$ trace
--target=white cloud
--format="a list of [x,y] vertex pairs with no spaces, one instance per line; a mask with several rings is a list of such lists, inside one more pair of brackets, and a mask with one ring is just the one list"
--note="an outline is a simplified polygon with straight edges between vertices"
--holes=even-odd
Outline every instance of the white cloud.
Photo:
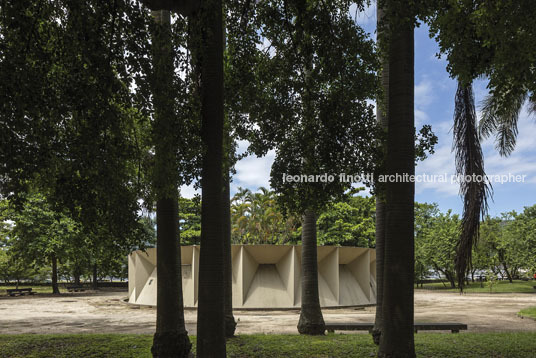
[[268,152],[266,156],[260,158],[253,155],[247,157],[238,162],[235,167],[236,169],[236,173],[233,177],[233,187],[242,186],[254,190],[262,186],[269,187],[269,183],[271,166],[275,157],[275,151],[272,150]]
[[434,87],[431,81],[425,76],[419,83],[415,85],[414,89],[415,97],[415,107],[420,108],[425,107],[429,105],[433,102],[435,98]]
[[419,109],[415,109],[414,116],[415,114],[415,126],[419,129],[418,127],[423,124],[429,123],[429,117],[426,112],[423,111]]
[[[429,178],[428,181],[415,184],[416,193],[420,194],[428,190],[440,195],[448,197],[451,196],[457,196],[459,191],[459,186],[455,183],[451,183],[450,177],[455,174],[454,157],[454,153],[452,153],[450,144],[448,142],[436,148],[435,153],[422,162],[419,162],[416,168],[416,175],[425,175]],[[443,182],[439,180],[439,176],[443,176],[446,175],[447,182]],[[434,181],[432,176],[437,176]]]
[[187,186],[185,185],[181,186],[180,189],[180,196],[186,198],[192,198],[197,194],[201,194],[201,192],[198,188],[197,190],[195,189],[193,184]]
[[350,6],[349,13],[352,18],[354,18],[358,25],[362,26],[369,25],[376,25],[376,12],[377,14],[376,5],[376,1],[372,1],[370,5],[365,7],[364,11],[356,11],[357,9],[356,3]]

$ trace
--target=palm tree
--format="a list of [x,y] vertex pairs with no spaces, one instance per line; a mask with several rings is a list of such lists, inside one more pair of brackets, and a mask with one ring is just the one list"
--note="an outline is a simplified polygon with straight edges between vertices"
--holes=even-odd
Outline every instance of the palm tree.
[[[453,139],[455,154],[456,172],[460,175],[472,175],[485,176],[483,156],[477,131],[476,116],[472,86],[459,81],[456,95],[454,120]],[[464,281],[470,265],[473,248],[479,236],[480,216],[485,217],[487,210],[487,199],[491,192],[491,188],[483,181],[460,181],[460,193],[464,198],[464,204],[461,233],[457,246],[456,262],[455,266],[459,288],[463,290]]]
[[233,315],[232,296],[232,268],[231,245],[231,232],[232,228],[231,219],[230,179],[230,163],[231,159],[230,146],[231,138],[229,134],[228,121],[225,121],[225,132],[224,159],[223,157],[224,165],[222,199],[223,205],[222,203],[223,211],[222,216],[223,224],[223,245],[224,267],[224,300],[225,322],[225,336],[228,338],[233,337],[236,327],[236,322]]
[[[414,303],[413,298],[414,246],[413,240],[414,230],[414,182],[393,182],[385,182],[385,223],[382,315],[384,324],[382,328],[378,357],[415,357],[413,322]],[[398,9],[407,9],[394,17],[392,9],[389,9],[389,29],[387,54],[389,65],[389,91],[387,96],[389,109],[386,160],[386,173],[390,175],[401,174],[413,175],[415,170],[414,116],[414,28],[412,10],[409,6],[401,7],[401,2],[394,2]],[[392,1],[386,6],[393,6]]]
[[225,338],[224,299],[223,271],[224,267],[223,226],[222,219],[223,207],[222,203],[223,145],[224,104],[223,89],[223,37],[222,0],[207,0],[202,3],[196,20],[199,24],[198,29],[202,32],[200,45],[201,101],[201,136],[205,149],[202,162],[202,210],[200,262],[199,269],[199,292],[197,334],[197,357],[226,357]]
[[311,210],[307,210],[303,216],[302,227],[302,257],[301,261],[302,275],[302,283],[301,287],[302,293],[302,301],[299,322],[297,327],[300,334],[319,335],[324,334],[325,326],[319,300],[318,283],[317,246],[316,224],[317,220],[315,212]]
[[157,316],[156,329],[151,350],[154,357],[187,357],[191,349],[191,345],[185,328],[182,289],[180,244],[177,219],[178,215],[178,199],[177,184],[174,178],[176,170],[174,154],[176,149],[168,130],[175,120],[174,109],[174,101],[170,91],[173,86],[173,75],[174,71],[170,21],[170,13],[166,10],[153,10],[152,15],[156,23],[153,39],[153,48],[154,78],[152,82],[154,102],[155,177],[154,187],[157,197],[156,209],[157,221]]
[[[509,156],[515,148],[518,131],[517,124],[521,110],[529,95],[526,89],[521,91],[509,101],[504,101],[495,91],[484,99],[482,107],[482,117],[478,126],[478,136],[476,126],[476,116],[474,100],[471,84],[465,85],[459,81],[456,96],[456,111],[454,121],[454,142],[456,153],[456,167],[458,174],[473,174],[485,176],[483,155],[480,145],[480,138],[486,138],[495,133],[496,138],[496,148],[501,156]],[[480,217],[485,218],[488,209],[487,200],[493,189],[484,182],[461,182],[460,191],[464,197],[464,209],[462,221],[462,230],[457,247],[456,264],[456,272],[459,286],[463,291],[463,282],[472,258],[472,249],[479,237]],[[533,114],[536,110],[536,103],[531,96],[529,100],[530,110]]]
[[[375,321],[372,334],[375,345],[379,345],[383,325],[382,312],[383,297],[384,257],[385,225],[385,194],[382,189],[381,185],[377,185],[376,202],[375,232],[376,270],[376,304]],[[389,82],[389,63],[386,58],[382,55],[381,68],[381,79],[383,99],[378,101],[376,110],[377,120],[383,130],[387,132],[388,120],[389,116],[388,111],[388,104]],[[378,32],[381,32],[382,27],[386,25],[383,11],[381,7],[377,6],[377,23]],[[377,40],[380,41],[382,37],[380,33]],[[385,142],[381,144],[385,149]]]
[[[496,148],[499,152],[501,156],[507,156],[511,154],[515,148],[518,131],[517,125],[519,117],[523,104],[527,102],[528,92],[520,92],[517,96],[514,96],[514,100],[506,102],[499,100],[497,93],[492,93],[485,98],[482,107],[482,116],[478,127],[481,138],[486,138],[494,134],[496,135]],[[536,113],[536,98],[531,96],[528,101],[531,113]]]

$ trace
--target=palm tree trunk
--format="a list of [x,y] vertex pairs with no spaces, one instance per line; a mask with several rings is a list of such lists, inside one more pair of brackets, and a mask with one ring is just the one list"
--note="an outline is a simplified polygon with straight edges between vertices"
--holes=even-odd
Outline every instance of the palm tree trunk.
[[182,289],[180,242],[178,228],[178,198],[176,176],[175,154],[176,149],[169,131],[175,119],[171,90],[174,70],[169,11],[161,10],[151,12],[157,26],[153,38],[153,54],[154,72],[153,91],[155,115],[154,130],[155,152],[155,174],[154,188],[157,195],[156,209],[157,221],[157,310],[156,329],[151,350],[153,357],[187,357],[191,349],[191,345],[185,328]]
[[236,329],[236,322],[233,315],[232,294],[232,268],[231,245],[231,216],[230,193],[230,176],[228,167],[226,164],[226,171],[224,175],[224,187],[222,199],[223,201],[223,245],[224,267],[224,293],[225,327],[225,336],[228,338],[233,337]]
[[[231,175],[230,171],[231,163],[231,147],[232,139],[230,133],[230,121],[224,112],[224,130],[223,153],[223,180],[224,180],[222,196],[223,213],[222,217],[223,241],[224,271],[224,298],[225,332],[226,338],[234,337],[237,323],[234,318],[232,300],[232,268],[231,245],[231,232],[232,228],[231,221],[231,210],[230,181]],[[224,28],[223,48],[226,49],[226,43],[225,30]]]
[[153,357],[188,357],[191,347],[187,332],[185,328],[182,289],[180,244],[177,219],[178,215],[177,198],[165,198],[157,200],[157,302],[157,318],[156,329],[151,350]]
[[201,243],[199,273],[199,291],[197,335],[197,357],[226,357],[225,336],[224,297],[224,259],[223,255],[222,194],[223,183],[222,176],[222,166],[223,154],[222,150],[224,109],[223,104],[223,45],[222,0],[208,0],[203,2],[200,17],[203,33],[203,41],[201,45],[201,109],[202,123],[201,130],[202,140],[205,147],[202,166],[202,204]]
[[[376,253],[376,307],[374,327],[372,333],[374,343],[379,346],[383,324],[382,312],[383,298],[384,266],[384,252],[385,230],[385,192],[380,184],[377,188],[376,198],[375,239],[376,243],[375,247]],[[388,113],[389,73],[389,62],[383,55],[382,62],[381,77],[383,100],[378,101],[376,109],[377,120],[383,130],[387,132],[388,122]],[[384,26],[385,19],[383,9],[377,6],[377,18],[378,24],[377,28]],[[384,154],[386,143],[382,143]],[[381,34],[377,39],[381,42]],[[383,173],[383,169],[379,171]]]
[[60,294],[58,283],[57,263],[57,258],[55,254],[53,253],[51,257],[52,274],[51,277],[53,294]]
[[378,192],[376,195],[376,218],[375,220],[376,224],[375,233],[376,243],[375,247],[376,253],[376,307],[374,327],[372,333],[373,340],[376,345],[380,345],[381,334],[383,326],[383,318],[382,314],[383,300],[384,268],[384,252],[385,230],[385,205],[384,198],[383,200]]
[[[414,183],[408,180],[396,182],[390,181],[386,182],[386,203],[384,257],[384,265],[382,313],[384,324],[378,353],[378,357],[415,357],[413,324],[414,320],[413,282],[414,278]],[[412,16],[407,13],[408,21],[398,19],[396,29],[390,21],[388,54],[389,58],[389,115],[387,145],[386,172],[390,175],[414,175],[414,130],[414,41]]]
[[[456,94],[453,133],[453,139],[455,155],[456,174],[461,175],[474,175],[485,177],[483,156],[477,131],[477,121],[472,84],[467,84],[459,81]],[[471,265],[472,254],[474,245],[479,236],[480,216],[485,217],[487,210],[487,198],[491,193],[490,189],[484,181],[461,181],[460,186],[460,192],[464,198],[461,232],[456,248],[455,269],[460,290],[463,290],[464,282],[468,269]]]
[[300,334],[317,335],[322,335],[325,331],[325,326],[319,300],[318,281],[317,247],[316,226],[317,217],[315,212],[309,210],[303,215],[302,234],[302,256],[301,260],[302,272],[302,299],[300,316],[298,326],[298,330]]

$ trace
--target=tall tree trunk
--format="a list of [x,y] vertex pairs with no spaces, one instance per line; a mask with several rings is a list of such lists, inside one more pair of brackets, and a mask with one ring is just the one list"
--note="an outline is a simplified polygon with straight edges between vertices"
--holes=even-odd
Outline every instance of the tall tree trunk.
[[455,274],[452,273],[448,271],[446,271],[444,272],[445,276],[449,282],[451,288],[456,288],[456,283]]
[[375,247],[376,253],[376,307],[374,327],[372,333],[373,340],[376,345],[380,344],[381,335],[383,326],[383,316],[382,314],[383,300],[384,268],[384,260],[385,214],[385,201],[377,193],[376,198],[376,220],[375,218],[376,226],[375,231],[376,243]]
[[[384,264],[385,219],[385,194],[384,189],[381,185],[377,186],[376,203],[375,231],[376,269],[376,307],[374,328],[372,332],[373,342],[379,346],[383,324],[382,312],[383,300]],[[378,123],[385,132],[388,128],[388,111],[389,105],[388,101],[389,85],[389,63],[386,57],[383,55],[382,60],[381,78],[383,99],[377,101],[376,113]],[[382,8],[378,5],[377,12],[378,29],[385,25],[385,20]],[[385,143],[382,143],[382,152],[385,153]],[[378,41],[381,41],[381,35],[378,35]],[[383,174],[383,169],[379,171]]]
[[[226,338],[234,337],[237,323],[234,318],[232,300],[232,266],[231,243],[231,210],[230,183],[231,175],[230,170],[232,161],[231,154],[231,146],[233,139],[231,138],[230,123],[224,112],[223,147],[223,186],[222,199],[223,211],[222,218],[224,268],[224,304],[225,326],[225,334]],[[226,36],[224,27],[223,49],[226,48]]]
[[509,271],[505,261],[503,261],[502,264],[507,277],[510,283],[513,283],[512,275],[511,275],[510,271]]
[[52,279],[52,286],[53,294],[60,294],[58,283],[57,263],[57,259],[56,254],[52,254],[51,258],[52,274],[51,281]]
[[232,294],[232,268],[231,245],[231,226],[230,191],[229,174],[224,175],[224,179],[225,181],[223,193],[223,241],[224,269],[224,292],[225,326],[225,334],[227,338],[233,337],[236,329],[236,322],[233,315]]
[[222,208],[222,166],[223,154],[222,150],[224,109],[223,104],[223,45],[222,0],[206,0],[202,5],[200,16],[203,31],[200,56],[201,74],[201,111],[202,119],[201,134],[205,148],[202,167],[202,203],[201,244],[199,274],[199,293],[197,335],[197,357],[226,357],[225,336],[224,301],[224,273]]
[[180,244],[177,219],[178,215],[177,202],[177,197],[173,198],[165,198],[157,200],[157,317],[156,330],[151,351],[154,357],[188,357],[191,347],[187,332],[185,328],[182,288]]
[[225,164],[224,174],[223,176],[224,182],[222,195],[223,207],[223,224],[223,245],[224,267],[224,300],[225,322],[225,336],[228,338],[233,337],[236,329],[236,322],[233,315],[232,294],[232,268],[231,245],[231,214],[230,191],[229,153],[230,143],[230,138],[227,131],[226,136],[226,143],[224,152],[228,155],[224,158]]
[[[386,203],[384,257],[384,275],[382,311],[384,324],[378,353],[378,357],[415,357],[414,338],[414,297],[414,183],[407,179],[401,182],[387,181],[386,186]],[[415,170],[414,115],[414,51],[413,18],[410,11],[406,14],[400,14],[396,26],[390,21],[388,54],[389,58],[389,113],[387,143],[386,172],[390,175],[414,175]]]
[[157,306],[156,329],[151,350],[153,357],[187,357],[191,349],[191,345],[185,328],[182,287],[180,242],[178,227],[178,198],[176,174],[175,143],[170,132],[174,125],[175,117],[173,96],[170,91],[173,87],[173,77],[174,71],[169,10],[152,11],[152,15],[156,23],[155,32],[153,36],[153,53],[154,75],[152,86],[155,115],[154,130],[155,152],[155,176],[153,185],[157,196],[156,208],[157,224]]
[[92,283],[92,289],[94,290],[98,290],[98,267],[96,263],[94,263],[92,267],[92,278],[93,276]]
[[319,300],[318,281],[317,246],[316,227],[316,223],[317,219],[315,211],[307,210],[303,216],[302,235],[302,253],[301,257],[302,277],[302,299],[300,316],[298,326],[298,330],[300,334],[321,335],[325,333],[325,326]]

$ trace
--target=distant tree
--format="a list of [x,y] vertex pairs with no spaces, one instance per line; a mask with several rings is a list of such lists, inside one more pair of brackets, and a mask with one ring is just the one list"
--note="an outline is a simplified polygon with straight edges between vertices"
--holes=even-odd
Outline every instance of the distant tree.
[[457,214],[452,214],[450,210],[445,213],[440,213],[432,218],[430,227],[425,231],[424,236],[423,250],[426,264],[430,266],[435,271],[439,273],[447,279],[452,287],[456,287],[456,274],[454,265],[455,261],[456,245],[459,234],[460,226],[460,221]]
[[417,283],[423,280],[431,270],[426,254],[426,244],[428,239],[428,235],[432,226],[434,218],[438,215],[439,211],[437,204],[419,203],[415,203],[415,278]]
[[43,195],[36,193],[26,197],[22,210],[10,210],[7,218],[13,221],[13,226],[9,234],[9,239],[8,243],[10,251],[14,258],[22,261],[28,265],[36,266],[50,265],[52,274],[52,286],[54,294],[59,294],[58,279],[58,260],[67,260],[67,249],[77,244],[77,240],[80,234],[80,226],[66,212],[56,212],[51,209]]
[[348,199],[330,204],[319,216],[318,221],[318,241],[320,245],[334,245],[364,247],[374,247],[375,243],[375,201],[374,197],[351,196]]
[[7,284],[14,281],[18,287],[22,280],[30,280],[34,279],[37,273],[37,270],[26,262],[13,256],[7,248],[0,248],[0,279],[4,281]]
[[232,240],[234,243],[279,244],[294,242],[298,239],[298,228],[300,224],[298,219],[294,216],[289,215],[285,217],[281,208],[277,201],[276,193],[265,188],[261,187],[258,192],[253,193],[248,189],[239,188],[237,192],[232,199],[231,205],[232,229]]
[[181,242],[182,245],[200,245],[201,229],[201,203],[200,198],[197,196],[191,199],[179,197],[179,226]]

